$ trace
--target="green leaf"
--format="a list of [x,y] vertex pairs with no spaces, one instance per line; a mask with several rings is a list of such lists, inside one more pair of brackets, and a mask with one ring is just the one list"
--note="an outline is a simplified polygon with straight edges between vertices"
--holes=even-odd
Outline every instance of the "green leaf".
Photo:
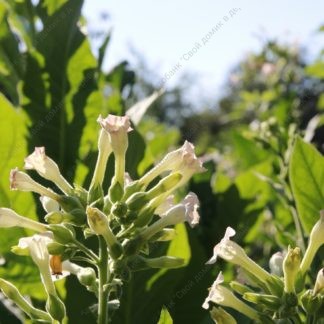
[[306,232],[309,233],[311,229],[318,219],[320,210],[324,208],[324,158],[312,145],[305,142],[300,138],[298,137],[294,146],[289,167],[289,176],[293,193],[296,203],[299,216],[303,227]]
[[[3,95],[0,95],[0,100],[1,114],[6,117],[0,119],[0,154],[1,158],[0,165],[0,206],[9,208],[14,207],[15,211],[20,214],[29,218],[36,219],[35,212],[35,206],[32,194],[27,192],[10,192],[9,187],[9,174],[11,169],[18,166],[22,166],[23,160],[27,153],[27,145],[25,137],[27,132],[27,125],[28,119],[21,109],[17,110],[12,105]],[[30,232],[20,228],[10,228],[6,229],[0,229],[0,255],[4,258],[5,262],[4,266],[0,267],[0,277],[7,279],[16,285],[21,289],[22,293],[38,298],[44,298],[44,293],[38,271],[29,257],[25,257],[17,256],[10,252],[11,246],[17,245],[19,238],[30,235]]]
[[157,324],[173,324],[173,321],[167,309],[165,308],[167,307],[163,307],[161,311],[161,314],[159,320]]

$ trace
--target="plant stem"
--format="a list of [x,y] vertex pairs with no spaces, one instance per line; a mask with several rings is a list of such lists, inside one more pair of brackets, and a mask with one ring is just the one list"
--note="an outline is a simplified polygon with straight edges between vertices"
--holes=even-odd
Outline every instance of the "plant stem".
[[108,294],[109,290],[107,289],[108,277],[109,277],[108,272],[108,254],[106,242],[102,236],[99,236],[99,257],[98,268],[99,278],[98,307],[98,324],[108,324]]

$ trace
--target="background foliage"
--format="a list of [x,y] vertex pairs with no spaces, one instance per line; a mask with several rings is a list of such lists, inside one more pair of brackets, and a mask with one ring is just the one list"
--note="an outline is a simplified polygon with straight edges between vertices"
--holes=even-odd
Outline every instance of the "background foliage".
[[[215,110],[201,108],[197,113],[185,99],[185,83],[168,90],[153,106],[131,133],[129,155],[133,164],[129,168],[132,177],[139,176],[166,152],[184,139],[195,141],[199,152],[204,155],[207,172],[195,177],[189,187],[200,197],[202,221],[198,228],[188,231],[184,225],[178,225],[176,238],[163,248],[171,255],[183,257],[188,266],[175,270],[138,272],[128,284],[123,295],[121,309],[115,312],[113,323],[211,323],[209,314],[200,307],[221,264],[209,268],[204,264],[211,254],[213,245],[222,237],[227,225],[237,228],[239,242],[249,250],[250,255],[266,267],[268,258],[280,248],[296,244],[296,222],[301,224],[299,240],[304,240],[317,219],[319,210],[323,209],[324,193],[322,184],[324,180],[323,153],[324,65],[322,52],[315,62],[306,63],[300,49],[271,40],[264,45],[262,51],[249,55],[233,69],[223,96],[216,104]],[[108,72],[102,70],[102,64],[110,39],[110,34],[104,35],[98,53],[93,53],[86,31],[86,22],[81,15],[83,0],[61,1],[40,0],[37,4],[29,0],[23,1],[0,1],[0,157],[0,205],[15,208],[18,212],[31,218],[42,220],[44,214],[33,194],[10,192],[8,177],[10,169],[16,166],[22,167],[23,159],[36,146],[46,146],[46,153],[58,162],[65,177],[69,180],[87,187],[89,183],[89,170],[94,167],[98,126],[96,120],[99,114],[124,114],[135,101],[151,93],[156,87],[156,78],[143,64],[135,68],[138,74],[124,61]],[[44,303],[44,293],[36,268],[29,259],[15,256],[9,250],[25,232],[20,229],[0,229],[0,276],[13,282],[38,305]],[[92,323],[94,319],[91,308],[94,302],[89,294],[70,277],[59,288],[67,304],[69,323]],[[25,319],[11,306],[0,302],[0,322],[19,323]],[[227,265],[225,275],[231,277],[234,270]],[[266,128],[263,136],[259,131]],[[294,134],[300,134],[296,141]]]

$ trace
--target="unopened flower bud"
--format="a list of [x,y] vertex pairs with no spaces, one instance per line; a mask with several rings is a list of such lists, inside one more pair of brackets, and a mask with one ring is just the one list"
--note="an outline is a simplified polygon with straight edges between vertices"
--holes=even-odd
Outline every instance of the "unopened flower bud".
[[110,201],[114,203],[115,202],[120,201],[123,196],[124,192],[122,185],[118,182],[114,182],[109,189],[109,197]]
[[149,200],[149,199],[146,192],[138,192],[136,193],[135,193],[127,199],[126,203],[128,207],[129,210],[136,211],[141,209]]
[[122,251],[122,247],[113,233],[110,228],[108,220],[106,215],[102,213],[99,209],[88,206],[86,211],[88,218],[88,223],[90,227],[97,235],[102,235],[105,240],[112,258],[117,259],[121,255]]
[[91,286],[95,283],[96,279],[96,274],[94,269],[89,267],[85,267],[87,268],[83,268],[77,273],[77,277],[80,283],[85,286]]
[[49,212],[45,217],[45,221],[49,224],[59,224],[63,222],[64,221],[64,217],[62,212]]
[[127,212],[127,205],[125,203],[121,202],[117,202],[112,206],[111,211],[111,213],[117,217],[125,217]]
[[314,295],[320,294],[324,295],[324,268],[323,268],[318,272],[315,284],[313,294],[314,292]]
[[58,212],[60,208],[60,206],[57,201],[45,196],[40,196],[40,200],[42,205],[44,209],[47,213],[56,212]]
[[315,255],[318,250],[324,243],[324,211],[323,209],[320,213],[320,218],[316,224],[314,226],[311,231],[307,248],[304,256],[301,263],[300,268],[301,273],[304,274],[309,268],[313,260]]
[[260,305],[264,305],[267,309],[274,311],[278,310],[280,308],[281,304],[281,300],[279,297],[272,295],[268,295],[255,293],[251,292],[246,292],[248,293],[244,293],[243,298],[248,301],[252,303]]
[[309,314],[315,314],[320,308],[322,304],[321,296],[319,295],[314,295],[313,291],[311,290],[307,290],[301,297],[301,303],[305,311]]
[[99,200],[103,200],[103,196],[104,196],[103,190],[101,186],[102,185],[97,184],[90,187],[87,199],[87,203],[90,204],[94,202]]
[[271,274],[274,274],[278,276],[282,276],[283,274],[283,264],[284,256],[282,252],[277,252],[273,254],[270,259],[269,264]]
[[41,310],[37,309],[33,306],[21,295],[19,291],[14,285],[7,281],[3,279],[0,279],[0,289],[6,297],[13,301],[17,306],[29,316],[33,319],[37,319],[42,320],[47,322],[51,322],[51,317],[45,312]]
[[55,241],[62,244],[67,244],[72,242],[75,240],[75,236],[73,232],[64,225],[54,224],[50,224],[49,226],[48,224],[48,229],[53,233]]
[[293,249],[293,248],[288,247],[288,251],[286,256],[283,262],[284,284],[285,284],[284,288],[286,293],[295,293],[295,283],[301,260],[301,253],[300,248],[297,247]]
[[50,255],[62,255],[64,252],[66,247],[62,244],[55,242],[51,242],[47,244],[47,249]]
[[159,181],[154,187],[147,192],[147,197],[149,201],[159,195],[164,194],[167,192],[172,191],[173,188],[179,183],[182,178],[182,176],[180,172],[174,172],[176,173],[172,173]]
[[65,212],[69,212],[76,209],[83,209],[83,207],[80,201],[77,197],[71,196],[65,196],[61,195],[63,196],[59,196],[58,200],[57,200],[58,202],[64,210]]
[[59,299],[57,295],[55,295],[49,294],[46,304],[46,309],[49,314],[56,320],[60,322],[62,322],[62,321],[65,316],[65,306],[63,302]]
[[211,317],[216,324],[235,324],[237,323],[235,319],[221,307],[213,307],[211,311],[210,312]]
[[248,287],[247,286],[236,281],[231,281],[229,285],[233,290],[235,292],[241,295],[245,295],[244,294],[249,292],[253,292],[253,290]]

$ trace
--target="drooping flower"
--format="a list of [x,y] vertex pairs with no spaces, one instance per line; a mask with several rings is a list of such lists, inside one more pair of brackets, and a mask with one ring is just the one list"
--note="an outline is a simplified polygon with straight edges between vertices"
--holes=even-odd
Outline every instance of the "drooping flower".
[[308,245],[304,256],[301,263],[300,270],[303,275],[309,268],[313,260],[315,255],[320,247],[324,244],[324,210],[321,210],[319,219],[312,229],[310,235]]
[[205,300],[202,306],[203,308],[208,309],[209,307],[209,301],[219,305],[232,308],[243,314],[251,319],[257,321],[259,320],[259,316],[257,312],[249,306],[239,299],[227,288],[221,285],[224,281],[224,280],[222,273],[220,272],[215,281],[210,289],[209,294]]
[[234,229],[230,227],[227,227],[225,234],[223,238],[214,248],[212,258],[205,264],[211,264],[215,263],[218,257],[220,257],[225,260],[237,265],[243,268],[251,274],[263,281],[271,280],[271,275],[251,259],[249,258],[243,248],[236,243],[230,240],[236,233]]
[[39,232],[45,232],[46,230],[46,225],[42,224],[38,222],[19,215],[17,213],[10,209],[6,208],[0,208],[0,227],[6,227],[6,228],[18,226],[19,227],[27,228]]
[[37,193],[43,196],[46,196],[53,199],[54,200],[59,200],[59,196],[51,190],[47,188],[46,188],[35,181],[27,174],[23,172],[18,170],[18,168],[16,168],[10,171],[10,189],[13,190],[17,190]]
[[46,179],[51,181],[57,185],[65,194],[71,193],[73,189],[72,187],[62,175],[57,164],[50,158],[45,154],[45,147],[36,147],[34,152],[25,159],[25,164],[24,168],[27,170],[35,170],[41,176]]
[[32,259],[39,269],[41,276],[42,281],[46,290],[48,294],[56,295],[56,292],[54,284],[52,280],[50,266],[50,256],[47,249],[47,244],[52,242],[53,236],[51,232],[47,232],[40,234],[36,234],[30,237],[24,237],[19,239],[18,247],[23,250],[28,250],[29,253]]

